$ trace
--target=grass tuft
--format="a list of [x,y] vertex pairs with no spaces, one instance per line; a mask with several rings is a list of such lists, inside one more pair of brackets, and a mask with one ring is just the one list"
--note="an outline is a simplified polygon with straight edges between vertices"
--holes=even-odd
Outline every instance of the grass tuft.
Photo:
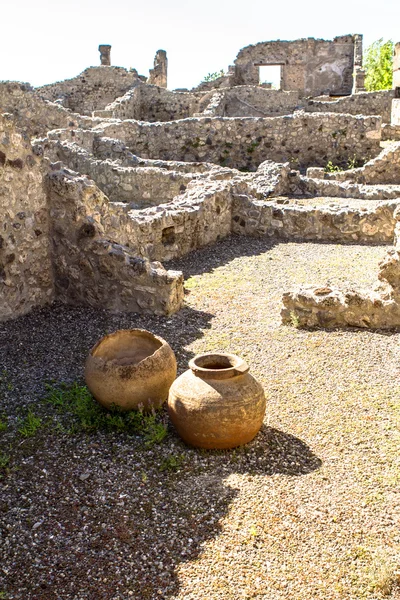
[[162,442],[167,435],[167,426],[160,421],[160,413],[155,411],[146,415],[140,411],[122,411],[117,407],[107,410],[98,404],[94,399],[86,386],[82,386],[75,382],[71,385],[63,385],[56,387],[48,384],[46,401],[51,404],[60,412],[73,417],[73,423],[68,432],[72,433],[79,430],[91,433],[98,431],[121,432],[132,434],[139,434],[143,436],[147,447]]
[[42,419],[36,415],[35,416],[34,412],[30,409],[27,415],[24,420],[20,422],[20,426],[18,429],[18,433],[24,437],[28,438],[29,437],[33,437],[42,426]]

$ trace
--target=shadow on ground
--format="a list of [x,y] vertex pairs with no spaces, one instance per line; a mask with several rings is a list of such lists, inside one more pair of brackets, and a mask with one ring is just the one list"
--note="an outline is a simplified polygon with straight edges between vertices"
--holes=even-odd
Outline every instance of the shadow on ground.
[[[202,554],[204,544],[220,534],[223,520],[239,492],[225,483],[230,474],[241,474],[247,477],[265,477],[273,475],[300,476],[318,469],[321,462],[304,442],[289,434],[264,426],[255,440],[247,446],[231,451],[200,451],[187,448],[171,433],[167,442],[149,451],[123,436],[54,436],[43,439],[22,456],[17,471],[12,471],[7,478],[1,508],[4,538],[2,563],[4,588],[11,598],[29,598],[37,600],[133,598],[147,600],[173,597],[180,591],[177,569],[181,563],[195,560]],[[174,456],[183,461],[176,470],[162,469],[166,458]]]

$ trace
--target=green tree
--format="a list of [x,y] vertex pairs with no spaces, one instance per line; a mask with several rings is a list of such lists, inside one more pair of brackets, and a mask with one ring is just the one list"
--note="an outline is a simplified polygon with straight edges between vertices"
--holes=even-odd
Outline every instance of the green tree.
[[366,49],[364,56],[364,67],[366,70],[365,86],[368,91],[374,91],[388,89],[392,89],[392,71],[394,44],[392,40],[385,41],[381,38],[373,43]]

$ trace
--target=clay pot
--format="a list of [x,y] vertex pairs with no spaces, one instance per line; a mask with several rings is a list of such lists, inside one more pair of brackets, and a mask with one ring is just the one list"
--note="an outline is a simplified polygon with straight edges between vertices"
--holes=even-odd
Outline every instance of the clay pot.
[[211,449],[226,449],[245,444],[254,438],[262,425],[266,404],[263,388],[248,372],[249,368],[245,362],[234,354],[200,354],[189,362],[190,369],[180,376],[171,387],[168,400],[168,410],[170,418],[178,433],[187,444],[197,447]]
[[90,352],[85,365],[85,377],[88,388],[97,401],[108,409],[115,405],[124,410],[129,410],[141,408],[145,411],[160,407],[167,398],[169,389],[176,376],[177,368],[175,356],[171,348],[165,340],[147,331],[138,329],[120,330],[106,336],[97,342]]

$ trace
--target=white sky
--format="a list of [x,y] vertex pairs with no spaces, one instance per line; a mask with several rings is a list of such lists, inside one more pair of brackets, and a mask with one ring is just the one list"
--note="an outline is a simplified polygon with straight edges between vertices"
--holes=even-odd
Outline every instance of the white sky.
[[242,47],[262,41],[281,39],[290,40],[306,37],[316,37],[326,39],[350,33],[364,34],[364,47],[380,37],[400,42],[400,0],[285,0],[199,0],[195,2],[176,0],[0,0],[1,43],[0,80],[16,80],[28,82],[36,86],[76,76],[87,67],[100,65],[98,49],[100,43],[112,45],[111,56],[112,65],[135,68],[147,77],[157,49],[166,49],[169,62],[168,88],[192,87],[198,84],[207,73],[227,69]]

